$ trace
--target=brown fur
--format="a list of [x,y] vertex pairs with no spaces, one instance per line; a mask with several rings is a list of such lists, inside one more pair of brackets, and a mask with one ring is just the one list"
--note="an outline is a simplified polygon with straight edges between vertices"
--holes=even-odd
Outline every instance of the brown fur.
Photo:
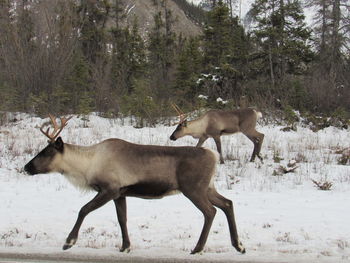
[[183,122],[178,125],[176,129],[170,137],[170,139],[175,140],[184,136],[189,135],[195,138],[199,138],[198,142],[196,146],[199,147],[209,138],[213,138],[216,144],[218,152],[220,153],[220,160],[222,164],[224,162],[222,154],[220,136],[241,132],[249,138],[254,144],[254,150],[251,157],[251,161],[253,161],[257,155],[261,160],[260,151],[264,136],[265,135],[255,130],[257,120],[261,113],[249,108],[230,111],[216,110],[211,110],[206,113],[196,120]]
[[94,199],[81,208],[78,218],[64,245],[63,249],[67,249],[73,246],[77,239],[80,227],[86,215],[92,211],[102,206],[110,200],[114,200],[123,237],[122,252],[131,248],[126,223],[126,201],[125,197],[130,196],[145,198],[159,198],[180,191],[194,203],[203,213],[205,220],[201,235],[195,248],[192,253],[200,252],[204,247],[216,210],[215,205],[225,212],[229,225],[232,245],[243,254],[245,250],[239,241],[234,216],[232,202],[218,194],[215,189],[213,182],[216,164],[218,160],[217,153],[205,148],[185,147],[175,147],[144,145],[133,144],[119,139],[109,139],[95,145],[87,147],[65,144],[58,138],[55,142],[51,143],[25,166],[25,170],[32,175],[43,172],[60,172],[71,182],[79,188],[94,190],[98,192]]

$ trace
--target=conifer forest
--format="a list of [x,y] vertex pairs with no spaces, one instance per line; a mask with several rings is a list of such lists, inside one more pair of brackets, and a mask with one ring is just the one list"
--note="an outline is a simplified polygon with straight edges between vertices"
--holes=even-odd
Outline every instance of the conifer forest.
[[[306,116],[325,115],[348,121],[350,109],[350,6],[349,0],[255,0],[244,19],[236,15],[237,1],[206,0],[199,5],[194,5],[184,0],[148,0],[156,12],[150,13],[153,23],[145,31],[142,17],[128,17],[127,0],[0,0],[0,111],[18,111],[43,116],[50,112],[54,114],[85,114],[96,112],[106,117],[123,116],[136,116],[142,120],[142,125],[156,124],[160,117],[175,115],[170,103],[175,103],[185,111],[193,111],[202,108],[220,108],[255,107],[265,112],[282,112],[287,115],[297,110]],[[197,33],[182,32],[175,27],[181,21],[170,5],[176,5],[198,29]],[[304,12],[307,7],[314,10],[313,20],[307,24]]]

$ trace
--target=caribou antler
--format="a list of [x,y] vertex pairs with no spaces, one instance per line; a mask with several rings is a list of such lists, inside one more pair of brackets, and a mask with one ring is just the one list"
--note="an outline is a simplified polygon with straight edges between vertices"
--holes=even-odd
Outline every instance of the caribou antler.
[[49,132],[50,128],[46,128],[48,129],[45,131],[43,129],[44,123],[41,127],[40,130],[44,135],[48,137],[51,142],[54,142],[60,133],[67,124],[68,120],[69,120],[73,117],[71,116],[67,118],[63,117],[60,118],[61,123],[61,127],[59,127],[56,121],[56,118],[50,114],[49,113],[49,117],[53,125],[54,130],[50,133]]
[[179,124],[184,122],[187,118],[186,114],[184,114],[181,110],[176,104],[173,103],[171,104],[172,106],[178,114],[180,119],[180,121],[176,123],[172,124],[174,125]]

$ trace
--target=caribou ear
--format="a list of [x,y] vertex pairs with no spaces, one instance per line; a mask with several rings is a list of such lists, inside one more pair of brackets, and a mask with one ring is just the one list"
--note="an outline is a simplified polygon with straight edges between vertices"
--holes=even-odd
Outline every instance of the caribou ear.
[[185,127],[187,127],[187,120],[184,120],[183,125]]
[[61,137],[58,137],[55,142],[54,145],[54,146],[58,151],[63,152],[64,143]]

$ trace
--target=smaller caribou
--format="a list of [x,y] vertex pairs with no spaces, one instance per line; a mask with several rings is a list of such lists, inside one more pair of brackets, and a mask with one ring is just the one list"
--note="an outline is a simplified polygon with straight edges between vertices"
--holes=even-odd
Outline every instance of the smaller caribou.
[[120,251],[130,251],[130,242],[127,229],[126,200],[127,196],[143,198],[160,198],[181,191],[204,214],[204,223],[201,234],[192,254],[202,251],[206,242],[216,211],[215,206],[221,209],[225,213],[228,223],[232,245],[238,252],[245,253],[245,249],[239,240],[235,221],[232,201],[227,199],[219,194],[214,187],[214,177],[216,164],[218,160],[217,153],[205,148],[185,147],[174,147],[133,144],[119,139],[109,139],[91,146],[80,146],[64,143],[58,135],[66,125],[69,119],[61,118],[61,127],[59,127],[54,117],[49,115],[54,127],[54,132],[44,131],[41,126],[40,130],[49,138],[49,144],[35,157],[25,165],[25,171],[31,175],[42,173],[57,172],[62,174],[72,183],[79,188],[94,190],[98,193],[93,199],[81,208],[76,222],[63,247],[64,250],[71,248],[77,241],[79,230],[85,217],[91,212],[112,200],[114,201],[116,207],[117,215],[122,234],[122,245]]
[[211,137],[213,138],[220,156],[220,163],[224,163],[221,146],[221,142],[220,137],[223,135],[228,135],[240,132],[247,136],[254,144],[254,149],[250,161],[253,162],[256,156],[262,161],[260,153],[261,147],[265,135],[255,130],[257,120],[262,117],[262,113],[253,109],[249,108],[240,109],[228,111],[218,110],[211,110],[207,112],[199,118],[191,121],[187,121],[187,117],[176,104],[172,105],[179,115],[180,119],[174,132],[171,134],[170,139],[174,141],[189,134],[194,138],[199,138],[196,147],[201,147],[206,140]]

